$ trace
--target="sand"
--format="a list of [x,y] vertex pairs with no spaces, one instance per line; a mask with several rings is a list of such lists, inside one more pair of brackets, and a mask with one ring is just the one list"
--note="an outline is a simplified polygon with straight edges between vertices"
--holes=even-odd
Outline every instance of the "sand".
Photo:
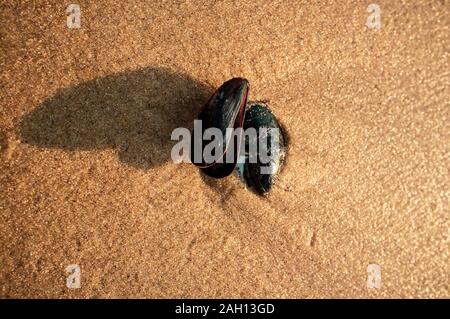
[[[366,27],[368,1],[78,1],[81,7],[81,29],[69,29],[66,24],[66,2],[43,1],[4,1],[0,6],[0,296],[45,298],[116,297],[277,297],[304,298],[343,297],[449,297],[450,98],[450,1],[376,1],[381,9],[381,30]],[[177,127],[188,127],[215,87],[234,76],[243,76],[251,82],[251,100],[266,100],[287,131],[290,142],[285,165],[276,186],[265,199],[247,190],[235,175],[218,181],[203,176],[194,165],[172,163],[170,132]],[[81,270],[81,289],[71,289],[66,286],[66,266],[77,263]],[[372,263],[381,268],[381,288],[368,288],[368,270]]]

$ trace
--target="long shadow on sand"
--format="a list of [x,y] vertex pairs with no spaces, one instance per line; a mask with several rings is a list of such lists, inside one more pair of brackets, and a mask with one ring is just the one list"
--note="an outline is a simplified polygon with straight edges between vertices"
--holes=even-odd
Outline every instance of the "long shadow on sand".
[[18,132],[23,142],[41,147],[71,150],[89,150],[111,148],[117,149],[121,161],[134,167],[146,169],[170,160],[171,147],[176,142],[170,140],[172,130],[177,127],[190,127],[194,118],[212,93],[213,89],[192,79],[188,76],[160,68],[147,68],[139,70],[110,75],[80,84],[76,86],[62,89],[22,118],[18,128]]

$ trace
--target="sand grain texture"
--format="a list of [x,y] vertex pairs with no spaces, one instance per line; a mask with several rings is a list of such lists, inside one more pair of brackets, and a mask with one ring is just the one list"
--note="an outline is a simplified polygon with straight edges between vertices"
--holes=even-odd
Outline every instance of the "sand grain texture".
[[[250,1],[81,1],[81,29],[67,29],[65,3],[57,1],[4,1],[0,6],[0,297],[438,297],[449,297],[450,97],[450,1],[377,1],[382,10],[382,27],[379,31],[366,28],[368,1]],[[249,192],[234,176],[218,181],[202,176],[193,165],[174,165],[170,159],[170,132],[176,127],[189,125],[214,88],[233,76],[245,76],[251,83],[251,100],[268,100],[275,114],[287,129],[290,141],[287,160],[278,185],[266,199]],[[81,289],[67,289],[65,268],[70,264],[80,264],[82,276]],[[367,265],[374,263],[382,267],[382,289],[367,289]]]

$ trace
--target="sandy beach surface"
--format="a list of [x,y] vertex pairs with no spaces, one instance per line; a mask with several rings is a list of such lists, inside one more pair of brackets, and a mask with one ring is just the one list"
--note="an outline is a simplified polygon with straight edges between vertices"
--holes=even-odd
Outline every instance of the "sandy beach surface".
[[[355,297],[450,297],[450,143],[450,1],[376,1],[381,11],[381,29],[367,28],[369,1],[79,1],[81,28],[67,28],[67,2],[42,0],[38,1],[2,1],[0,12],[0,297],[74,298],[89,297],[138,297],[161,298],[184,297],[288,297],[292,298]],[[287,159],[276,185],[266,198],[250,192],[234,175],[218,181],[205,176],[192,164],[174,164],[170,158],[172,129],[189,126],[210,95],[221,83],[237,75],[250,80],[250,100],[266,100],[290,136]],[[67,286],[67,266],[79,265],[81,287],[75,290]],[[370,287],[374,269],[380,269],[381,287]]]

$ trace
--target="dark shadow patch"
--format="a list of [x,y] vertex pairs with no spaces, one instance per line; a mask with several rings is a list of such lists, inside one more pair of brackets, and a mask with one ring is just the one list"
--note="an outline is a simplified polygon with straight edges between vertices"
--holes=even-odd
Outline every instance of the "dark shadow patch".
[[160,68],[145,68],[139,70],[110,75],[80,84],[76,86],[62,89],[22,118],[18,128],[19,136],[23,142],[41,147],[65,149],[69,151],[114,148],[118,150],[119,159],[123,162],[137,168],[147,169],[170,160],[171,147],[177,142],[170,139],[173,129],[180,127],[191,127],[193,120],[212,92],[212,88],[196,81],[188,76]]
[[210,188],[214,191],[214,198],[211,198],[212,202],[216,202],[222,207],[228,200],[231,194],[236,186],[232,183],[231,179],[234,177],[238,179],[238,176],[231,176],[236,174],[235,172],[231,175],[224,178],[220,178],[220,179],[208,176],[199,169],[199,175],[202,181]]
[[0,128],[0,154],[5,153],[8,147],[8,141],[6,133]]

